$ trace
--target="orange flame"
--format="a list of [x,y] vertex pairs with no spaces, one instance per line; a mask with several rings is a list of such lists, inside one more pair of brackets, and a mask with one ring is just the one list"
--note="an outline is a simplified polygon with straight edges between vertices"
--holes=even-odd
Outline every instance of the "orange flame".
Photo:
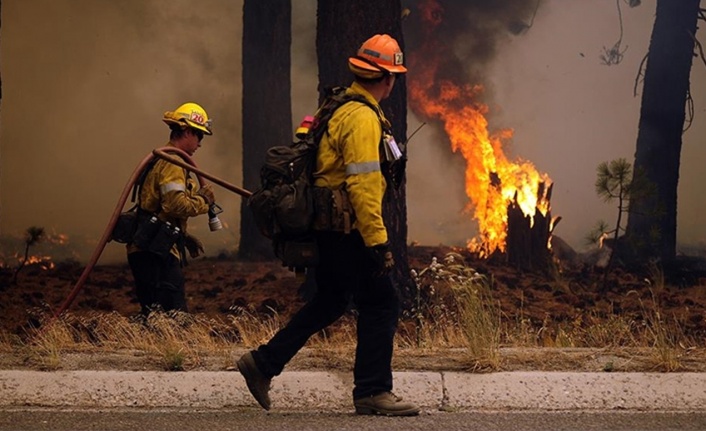
[[488,112],[488,106],[477,101],[484,88],[480,85],[459,84],[448,78],[440,78],[441,58],[448,48],[434,43],[436,39],[432,32],[442,22],[443,10],[437,1],[430,0],[420,5],[420,12],[426,24],[424,28],[428,33],[421,48],[410,57],[410,77],[408,82],[410,105],[413,111],[422,118],[441,121],[454,152],[460,152],[467,162],[465,174],[465,191],[471,201],[467,207],[479,224],[479,236],[469,241],[468,248],[486,258],[496,250],[505,251],[507,232],[507,207],[514,200],[526,216],[533,218],[537,210],[546,215],[549,210],[549,201],[545,194],[552,180],[545,174],[540,174],[530,161],[511,162],[506,158],[502,144],[512,137],[512,130],[506,129],[491,134],[488,130],[488,122],[485,116]]
[[30,255],[26,259],[18,253],[14,253],[13,255],[9,256],[0,255],[0,268],[4,269],[11,268],[15,268],[19,266],[27,266],[36,265],[43,270],[47,270],[55,268],[55,265],[50,256]]
[[31,255],[33,256],[28,256],[27,260],[24,263],[24,265],[37,265],[44,270],[52,269],[56,266],[52,261],[50,256],[35,256]]

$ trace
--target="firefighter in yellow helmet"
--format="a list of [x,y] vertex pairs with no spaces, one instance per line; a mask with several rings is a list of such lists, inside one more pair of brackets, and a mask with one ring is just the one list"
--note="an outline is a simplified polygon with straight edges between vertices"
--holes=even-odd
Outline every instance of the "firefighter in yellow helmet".
[[[267,343],[241,357],[236,363],[253,396],[263,408],[270,409],[269,389],[272,378],[280,374],[285,366],[311,336],[335,321],[345,312],[351,298],[358,313],[357,332],[357,346],[354,371],[353,403],[358,414],[374,414],[408,416],[420,413],[417,406],[394,395],[391,363],[399,310],[397,291],[388,273],[395,263],[388,247],[388,237],[382,215],[382,199],[387,185],[381,171],[381,154],[387,154],[383,147],[400,151],[390,133],[390,125],[378,103],[390,95],[398,75],[406,72],[403,62],[403,54],[396,40],[385,34],[378,34],[364,42],[355,56],[349,58],[348,65],[354,76],[354,83],[344,91],[364,97],[365,101],[349,101],[335,111],[319,144],[315,174],[316,216],[316,237],[320,258],[315,274],[317,290],[312,299]],[[320,222],[318,214],[331,214],[330,223]]]
[[[138,200],[138,227],[133,242],[127,245],[128,260],[135,282],[137,296],[144,316],[155,310],[168,311],[187,311],[183,270],[186,249],[192,257],[197,257],[204,251],[201,242],[187,232],[187,219],[208,212],[215,199],[213,188],[209,185],[199,188],[198,183],[182,168],[161,159],[157,159],[146,168],[140,181]],[[163,121],[171,128],[168,145],[193,155],[200,146],[204,135],[212,135],[211,121],[207,113],[199,104],[189,102],[181,105],[176,110],[164,112]]]

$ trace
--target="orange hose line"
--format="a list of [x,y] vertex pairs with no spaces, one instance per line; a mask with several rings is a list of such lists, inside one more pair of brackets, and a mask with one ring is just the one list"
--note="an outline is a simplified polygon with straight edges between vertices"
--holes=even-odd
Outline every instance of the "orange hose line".
[[[205,184],[204,178],[208,179],[217,184],[244,197],[248,197],[253,193],[249,191],[230,184],[197,168],[193,160],[186,152],[174,147],[166,146],[154,150],[141,161],[132,174],[123,190],[106,228],[82,274],[65,300],[55,312],[53,317],[58,317],[69,308],[82,288],[99,259],[105,247],[110,240],[114,228],[119,216],[122,212],[129,195],[135,183],[145,168],[156,156],[196,173],[201,187]],[[176,153],[180,158],[172,156],[168,153]]]
[[[252,192],[227,182],[196,167],[194,164],[185,162],[166,153],[163,148],[153,150],[153,154],[176,165],[193,172],[202,178],[198,178],[202,184],[204,178],[205,178],[218,185],[228,190],[247,198],[252,195]],[[182,156],[185,160],[190,160],[186,157]]]

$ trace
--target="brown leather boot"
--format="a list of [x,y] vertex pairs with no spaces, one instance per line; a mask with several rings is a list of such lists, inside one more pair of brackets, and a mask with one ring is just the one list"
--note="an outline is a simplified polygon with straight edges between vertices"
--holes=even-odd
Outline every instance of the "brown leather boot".
[[414,416],[419,414],[420,410],[417,406],[409,402],[405,402],[399,397],[390,392],[383,392],[376,395],[360,398],[354,400],[354,404],[357,414],[366,415],[374,415],[376,414],[390,416]]
[[269,391],[271,383],[271,378],[267,377],[260,371],[255,362],[251,352],[248,352],[241,357],[237,362],[238,369],[245,379],[247,386],[251,393],[257,401],[265,410],[269,410],[271,404],[269,396]]

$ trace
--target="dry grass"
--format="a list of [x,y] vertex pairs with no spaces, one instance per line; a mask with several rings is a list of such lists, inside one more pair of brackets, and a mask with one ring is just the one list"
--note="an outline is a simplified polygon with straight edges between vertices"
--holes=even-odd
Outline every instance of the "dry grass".
[[271,316],[267,317],[258,316],[243,309],[235,309],[235,314],[229,315],[230,324],[234,327],[238,335],[238,340],[244,347],[253,348],[268,340],[275,334],[282,324],[278,314],[273,311]]
[[[398,356],[417,357],[431,356],[437,351],[452,349],[463,352],[463,360],[459,367],[474,370],[497,370],[503,367],[501,348],[517,348],[531,350],[544,347],[616,349],[650,351],[648,368],[659,371],[675,371],[684,369],[682,360],[694,351],[696,343],[686,337],[678,321],[664,318],[657,299],[665,284],[661,273],[655,270],[651,276],[652,300],[648,303],[641,302],[643,309],[641,319],[629,318],[615,314],[605,317],[587,313],[569,322],[555,322],[548,316],[538,328],[520,313],[512,319],[502,315],[492,295],[492,282],[465,265],[459,255],[451,254],[440,262],[435,259],[428,267],[414,274],[417,285],[417,303],[411,313],[402,318],[396,341]],[[46,315],[39,329],[30,329],[24,338],[0,331],[0,352],[23,351],[30,360],[41,368],[50,370],[61,368],[63,355],[74,352],[103,352],[136,351],[153,358],[166,370],[181,370],[199,365],[204,357],[223,357],[224,368],[231,363],[230,355],[234,348],[253,348],[271,338],[284,322],[274,311],[268,316],[256,315],[241,309],[234,309],[225,321],[199,315],[154,313],[148,320],[130,319],[116,313],[95,313],[79,316],[68,314],[59,319],[53,319]],[[354,316],[348,314],[336,324],[311,338],[308,345],[323,362],[333,366],[350,363],[355,350],[356,333]],[[605,372],[615,368],[611,360],[601,366]]]
[[234,340],[233,327],[217,320],[196,315],[153,313],[147,321],[132,320],[116,313],[94,313],[84,316],[65,315],[59,319],[48,318],[39,328],[28,332],[28,341],[25,346],[31,358],[47,369],[55,369],[59,367],[62,352],[83,352],[99,350],[109,352],[125,350],[140,351],[157,358],[166,370],[182,370],[187,365],[198,364],[203,355],[211,356],[218,355],[228,356]]
[[680,324],[676,319],[665,319],[661,312],[657,292],[664,290],[664,275],[660,269],[654,266],[651,269],[651,282],[652,306],[648,307],[640,300],[643,310],[645,339],[653,349],[653,358],[656,369],[663,371],[677,371],[682,369],[681,358],[687,345],[692,345],[691,340],[687,340]]
[[500,322],[499,311],[492,298],[489,281],[473,269],[464,265],[462,256],[451,252],[440,263],[435,257],[429,266],[413,274],[416,286],[415,305],[409,316],[413,326],[400,332],[401,347],[423,349],[454,348],[462,348],[466,354],[466,359],[471,369],[498,369],[500,364],[499,352],[500,330]]

